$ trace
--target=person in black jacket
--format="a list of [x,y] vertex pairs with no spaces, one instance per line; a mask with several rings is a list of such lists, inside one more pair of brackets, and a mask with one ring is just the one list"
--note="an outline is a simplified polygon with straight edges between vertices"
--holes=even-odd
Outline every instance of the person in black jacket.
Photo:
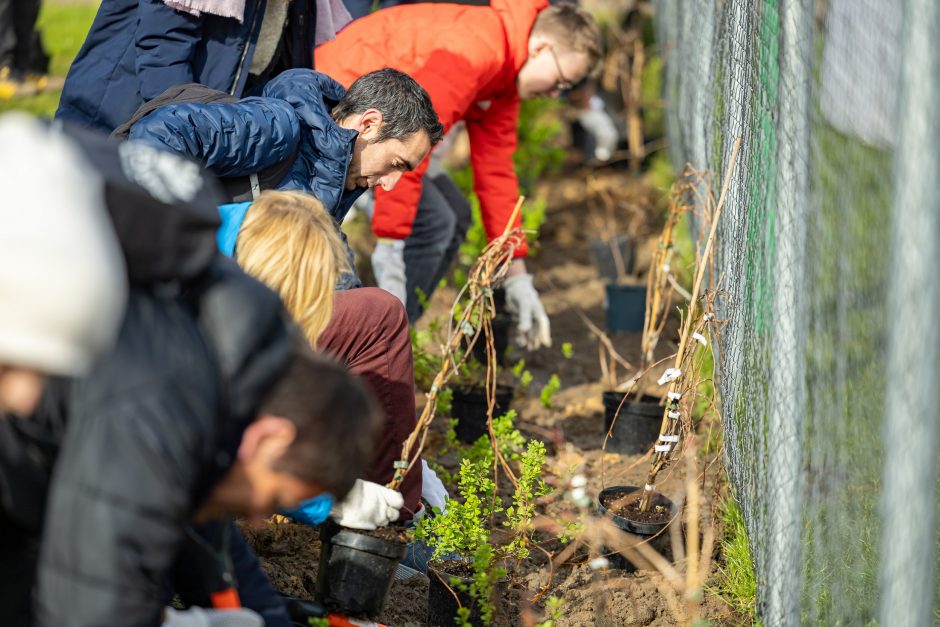
[[[49,132],[40,122],[20,112],[0,115],[0,184],[5,197],[0,206],[0,346],[0,415],[0,480],[0,600],[0,625],[23,625],[29,614],[30,575],[38,546],[38,534],[23,533],[30,523],[41,519],[46,472],[43,460],[61,428],[51,406],[47,421],[30,420],[44,394],[59,377],[85,374],[98,354],[113,344],[122,318],[127,294],[127,283],[120,250],[106,212],[98,173],[84,162],[81,152],[69,139]],[[39,473],[20,471],[36,467],[39,463]],[[21,437],[32,445],[20,446]],[[50,176],[58,185],[47,184]]]
[[[131,291],[117,341],[82,379],[50,381],[36,414],[27,420],[5,415],[0,420],[0,529],[16,532],[1,539],[3,581],[29,581],[36,548],[41,552],[34,600],[38,625],[160,625],[172,585],[173,564],[184,555],[184,540],[192,524],[210,522],[230,513],[258,518],[292,506],[327,489],[341,499],[368,462],[378,417],[374,403],[361,385],[339,367],[302,354],[291,336],[279,298],[215,251],[217,187],[195,165],[129,142],[116,147],[86,134],[70,131],[80,142],[87,158],[106,174],[105,194],[126,262]],[[0,589],[0,624],[30,624],[30,605],[21,585],[17,590]],[[287,625],[283,607],[273,603],[271,625]],[[319,381],[316,396],[306,389],[311,379]],[[335,430],[336,419],[347,429]]]

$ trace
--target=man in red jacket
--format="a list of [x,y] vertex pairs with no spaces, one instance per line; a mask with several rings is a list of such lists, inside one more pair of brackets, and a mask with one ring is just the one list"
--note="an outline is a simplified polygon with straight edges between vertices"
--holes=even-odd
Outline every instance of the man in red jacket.
[[[516,147],[520,98],[555,97],[584,78],[600,57],[599,31],[591,15],[580,8],[566,4],[549,7],[547,0],[492,0],[487,7],[454,4],[418,4],[389,8],[357,20],[315,51],[315,66],[345,86],[372,70],[387,66],[409,73],[428,91],[445,131],[463,119],[469,133],[474,182],[487,235],[491,240],[503,232],[519,195],[512,157]],[[421,313],[416,288],[429,295],[448,268],[469,224],[469,206],[454,195],[454,186],[442,171],[426,173],[427,159],[403,175],[394,191],[376,190],[372,229],[380,241],[372,258],[378,284],[404,301],[412,323]],[[526,247],[519,248],[505,284],[508,309],[516,315],[519,342],[531,349],[551,345],[549,322],[525,265]]]

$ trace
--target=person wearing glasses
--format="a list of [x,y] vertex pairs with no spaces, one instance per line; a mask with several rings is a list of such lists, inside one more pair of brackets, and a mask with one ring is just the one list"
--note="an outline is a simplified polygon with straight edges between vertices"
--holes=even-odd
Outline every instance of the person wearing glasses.
[[[480,202],[483,223],[489,240],[501,235],[517,201],[518,187],[512,159],[517,143],[517,125],[521,98],[556,97],[585,78],[600,59],[600,32],[592,15],[570,3],[550,7],[547,0],[493,0],[486,6],[428,3],[390,7],[354,21],[331,40],[314,51],[316,68],[346,86],[363,74],[388,65],[410,74],[426,89],[446,131],[463,119],[468,129],[475,190]],[[393,191],[376,190],[372,228],[379,241],[372,258],[377,283],[404,302],[412,323],[422,314],[418,290],[429,296],[449,268],[470,223],[470,206],[443,171],[426,160],[404,175]],[[524,242],[518,249],[505,285],[507,308],[517,317],[517,343],[531,349],[551,345],[549,321],[525,263],[527,252]]]

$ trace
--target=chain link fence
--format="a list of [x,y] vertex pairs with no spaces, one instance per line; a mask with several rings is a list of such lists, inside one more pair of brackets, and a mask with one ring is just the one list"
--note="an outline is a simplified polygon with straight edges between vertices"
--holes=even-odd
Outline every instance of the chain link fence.
[[728,474],[746,521],[758,585],[758,614],[765,625],[940,625],[940,535],[938,531],[938,441],[940,430],[940,2],[924,0],[656,0],[657,39],[666,65],[664,81],[670,158],[678,170],[686,163],[711,169],[719,182],[737,136],[744,140],[719,232],[716,271],[722,292],[719,315],[726,320],[718,363]]

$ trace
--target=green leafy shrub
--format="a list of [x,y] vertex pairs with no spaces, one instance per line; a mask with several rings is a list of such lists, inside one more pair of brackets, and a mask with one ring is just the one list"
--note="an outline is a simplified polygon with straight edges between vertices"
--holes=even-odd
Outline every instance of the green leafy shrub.
[[561,387],[561,381],[557,374],[553,373],[549,380],[543,388],[540,394],[540,403],[547,409],[552,409],[552,400],[554,396]]
[[544,443],[537,440],[530,440],[520,461],[521,468],[517,486],[513,494],[513,504],[506,508],[507,519],[503,524],[513,530],[513,539],[506,548],[507,553],[523,560],[529,556],[529,540],[531,536],[536,499],[549,493],[551,489],[541,478],[545,461],[546,451]]
[[[458,498],[448,500],[445,512],[435,507],[432,516],[425,516],[419,522],[415,531],[415,537],[425,542],[434,549],[431,560],[442,560],[454,553],[472,565],[474,574],[468,586],[455,577],[450,578],[450,585],[468,593],[475,602],[485,624],[491,623],[494,607],[491,598],[495,583],[505,575],[505,570],[495,566],[496,554],[489,542],[490,532],[486,524],[496,513],[502,510],[501,500],[495,493],[495,483],[489,475],[490,467],[484,462],[472,462],[465,458],[461,463],[458,482]],[[456,621],[458,625],[470,625],[470,608],[460,608]]]
[[[528,557],[536,500],[551,490],[541,479],[546,455],[545,445],[539,441],[527,441],[513,425],[515,413],[511,411],[493,421],[497,445],[504,458],[519,462],[519,470],[511,505],[505,509],[503,525],[512,531],[512,538],[508,543],[498,546],[491,545],[488,525],[503,509],[503,501],[496,492],[496,485],[490,474],[495,464],[495,456],[489,436],[483,436],[472,446],[462,461],[458,475],[457,498],[449,499],[445,511],[435,508],[432,516],[426,516],[419,521],[414,535],[433,548],[432,560],[441,560],[456,554],[472,565],[474,573],[469,585],[454,577],[448,584],[469,594],[474,601],[485,624],[491,624],[494,609],[492,595],[496,582],[506,576],[506,570],[502,565],[508,559],[522,560]],[[457,617],[458,625],[469,625],[470,608],[461,608]]]

